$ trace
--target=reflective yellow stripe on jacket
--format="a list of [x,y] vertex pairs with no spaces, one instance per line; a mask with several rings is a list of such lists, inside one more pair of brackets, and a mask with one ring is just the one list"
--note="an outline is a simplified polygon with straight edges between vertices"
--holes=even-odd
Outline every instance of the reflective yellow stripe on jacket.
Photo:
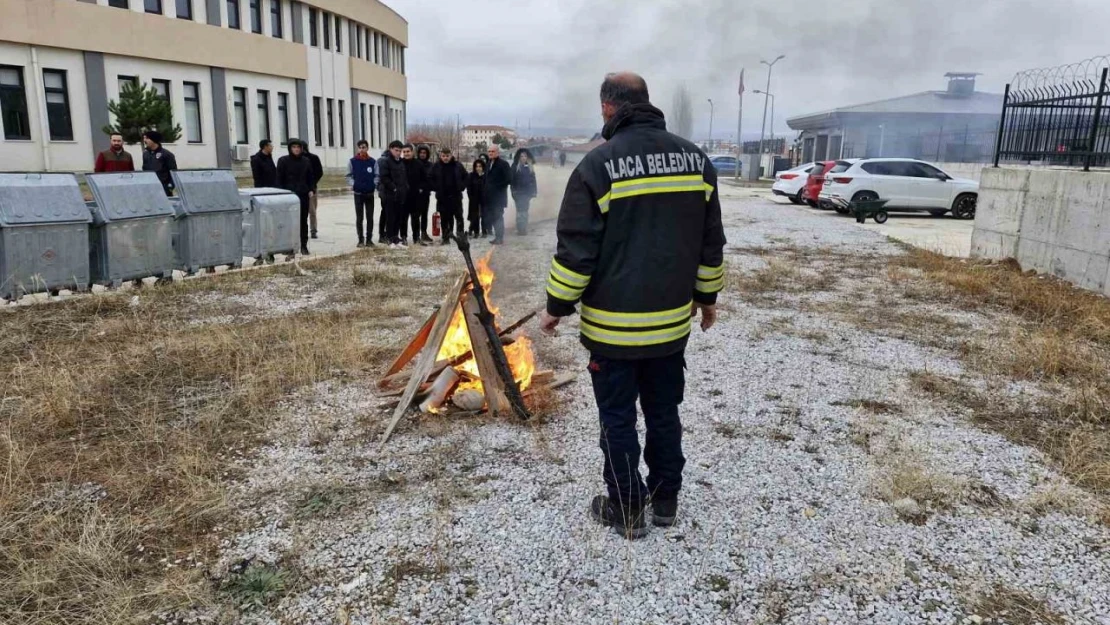
[[596,342],[619,346],[646,346],[662,344],[681,339],[690,333],[691,302],[674,309],[655,312],[629,313],[606,311],[586,306],[582,306],[580,327],[583,336]]
[[716,293],[722,290],[724,283],[724,279],[725,269],[723,263],[720,266],[714,267],[699,265],[695,287],[698,292],[709,294]]
[[712,193],[713,187],[704,181],[700,174],[684,175],[655,177],[626,180],[613,183],[611,190],[598,200],[599,209],[603,214],[608,212],[611,201],[619,199],[651,194],[685,192],[706,191],[707,202]]
[[557,260],[553,259],[547,283],[547,293],[558,299],[573,303],[580,299],[590,281],[590,277],[573,271],[560,264]]

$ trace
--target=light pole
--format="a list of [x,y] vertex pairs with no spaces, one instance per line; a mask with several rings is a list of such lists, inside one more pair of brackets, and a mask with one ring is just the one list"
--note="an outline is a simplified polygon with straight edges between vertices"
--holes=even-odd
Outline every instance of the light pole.
[[880,135],[879,150],[878,157],[882,158],[883,154],[883,146],[885,138],[885,125],[881,124],[879,126],[880,131]]
[[[762,158],[764,144],[763,144],[765,129],[767,118],[767,110],[769,98],[765,97],[765,103],[762,123],[761,128],[760,143],[759,145],[760,163]],[[768,66],[768,74],[766,87],[764,91],[769,91],[772,70],[774,65],[779,61],[785,58],[785,55],[780,55],[771,62],[761,60],[761,64],[764,64]]]
[[[765,95],[766,97],[770,98],[771,102],[770,107],[771,107],[770,122],[770,137],[768,142],[773,145],[774,139],[774,133],[773,126],[775,115],[774,116],[775,104],[775,98],[774,94],[768,93],[766,91],[758,90],[754,90],[753,93]],[[768,153],[772,150],[769,148]]]
[[712,152],[713,129],[714,113],[714,105],[711,98],[707,100],[711,108],[711,113],[709,129],[709,151]]

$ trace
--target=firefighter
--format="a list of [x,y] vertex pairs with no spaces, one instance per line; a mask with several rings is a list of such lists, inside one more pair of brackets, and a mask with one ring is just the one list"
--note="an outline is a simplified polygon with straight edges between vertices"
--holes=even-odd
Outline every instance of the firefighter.
[[[646,535],[645,506],[651,504],[653,525],[664,527],[675,525],[684,464],[678,408],[684,393],[685,350],[694,317],[701,313],[701,330],[708,331],[716,320],[715,302],[724,282],[723,249],[725,243],[714,165],[693,143],[667,132],[663,113],[650,104],[646,81],[635,73],[607,74],[600,91],[605,143],[591,151],[570,175],[557,223],[558,244],[547,282],[547,306],[540,327],[551,336],[562,318],[574,314],[580,301],[580,340],[590,353],[589,369],[600,416],[600,444],[604,457],[603,477],[608,493],[592,499],[589,512],[592,519],[631,539]],[[642,452],[649,472],[645,483],[639,471],[641,449],[636,428],[638,398],[644,414],[647,438]]]

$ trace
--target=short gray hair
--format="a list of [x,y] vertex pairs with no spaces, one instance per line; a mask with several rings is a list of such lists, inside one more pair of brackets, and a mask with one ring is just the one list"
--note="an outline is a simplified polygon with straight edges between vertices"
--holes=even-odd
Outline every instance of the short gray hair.
[[611,73],[607,74],[601,86],[600,93],[601,102],[613,104],[619,106],[626,104],[636,104],[649,103],[650,99],[647,85],[645,80],[637,74],[626,72],[624,73]]

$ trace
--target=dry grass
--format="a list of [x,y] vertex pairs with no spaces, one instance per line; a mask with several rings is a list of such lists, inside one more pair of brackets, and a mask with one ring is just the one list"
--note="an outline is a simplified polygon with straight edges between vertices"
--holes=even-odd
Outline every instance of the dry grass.
[[948,509],[964,499],[967,489],[967,483],[959,478],[942,472],[929,464],[921,454],[911,449],[899,451],[877,459],[878,473],[873,485],[875,495],[885,501],[893,503],[905,499],[911,499],[920,506],[920,512],[915,518],[907,519],[916,522],[924,522],[930,512]]
[[[6,381],[0,400],[0,596],[0,623],[125,623],[142,621],[161,609],[213,601],[210,585],[196,569],[166,571],[160,560],[203,555],[212,547],[212,530],[227,519],[222,485],[233,450],[245,449],[269,425],[276,402],[293,389],[334,377],[336,371],[377,367],[389,351],[361,343],[360,323],[382,313],[380,298],[370,297],[344,310],[313,311],[233,325],[189,326],[188,294],[233,289],[274,274],[294,275],[291,267],[282,266],[191,281],[142,293],[139,307],[131,307],[127,296],[86,297],[48,306],[22,309],[0,316],[0,377]],[[344,259],[304,264],[322,280],[320,273],[343,266]]]
[[1051,609],[1044,600],[1036,598],[1026,592],[996,584],[990,591],[979,596],[968,604],[970,613],[1000,623],[1011,625],[1064,625],[1069,622],[1064,616]]

